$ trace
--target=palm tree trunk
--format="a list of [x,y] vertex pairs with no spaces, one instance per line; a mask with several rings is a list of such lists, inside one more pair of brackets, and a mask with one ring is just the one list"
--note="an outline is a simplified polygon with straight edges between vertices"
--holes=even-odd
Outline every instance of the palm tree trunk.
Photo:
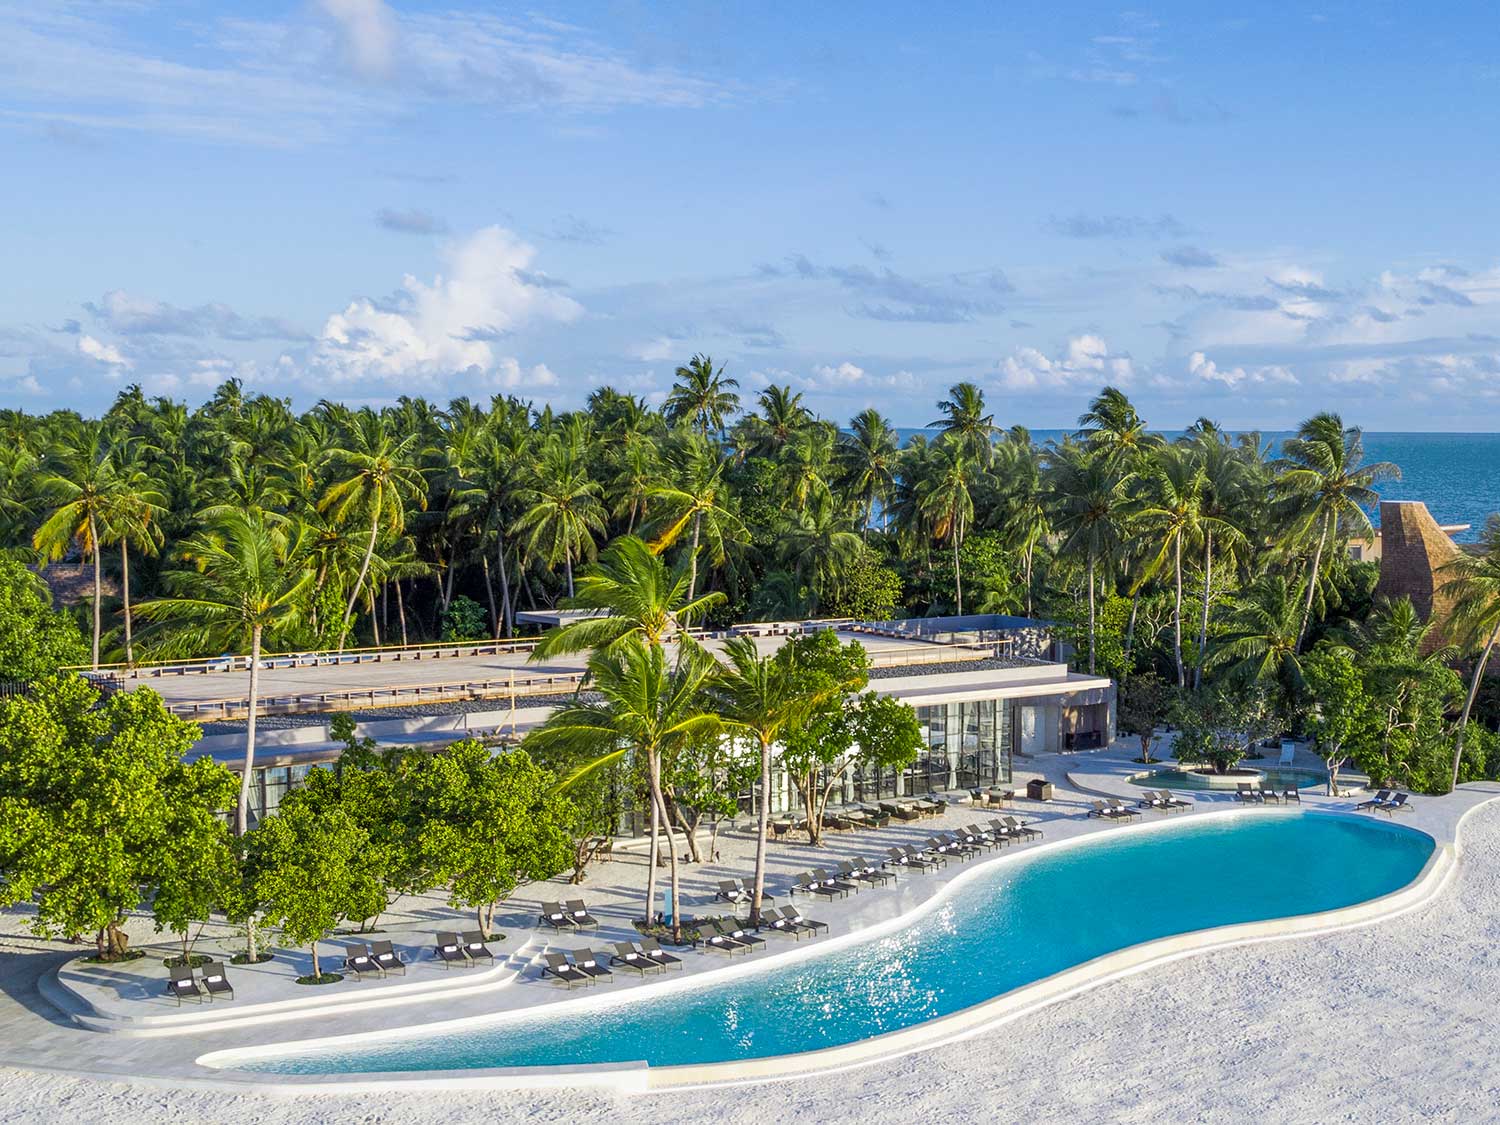
[[658,812],[654,800],[650,802],[648,856],[648,868],[646,886],[646,902],[645,917],[648,927],[652,924],[657,880],[657,867],[659,852],[660,825]]
[[1457,786],[1464,745],[1464,736],[1471,711],[1484,676],[1485,670],[1500,630],[1492,631],[1474,671],[1455,737],[1455,749],[1450,789]]
[[695,595],[696,588],[697,566],[700,539],[701,517],[701,511],[694,516],[693,535],[690,559],[690,582],[688,594],[688,601],[692,601]]
[[487,555],[481,554],[482,569],[491,621],[492,634],[497,640],[500,636],[500,616],[497,610],[494,590]]
[[497,530],[497,565],[500,573],[501,589],[501,610],[503,635],[508,638],[512,635],[512,610],[510,586],[505,559],[505,542],[503,536]]
[[130,595],[130,584],[128,560],[128,540],[122,537],[121,542],[123,616],[126,663],[134,664],[133,649],[133,634]]
[[1133,651],[1133,639],[1137,623],[1140,598],[1140,590],[1138,586],[1132,593],[1131,602],[1131,611],[1128,620],[1123,643],[1123,663],[1127,669],[1131,667],[1131,655]]
[[1210,595],[1212,576],[1212,531],[1207,531],[1205,538],[1203,589],[1197,657],[1196,655],[1193,687],[1195,691],[1201,687],[1203,670],[1206,657],[1206,642],[1210,608]]
[[371,617],[371,621],[374,644],[377,649],[381,644],[381,637],[380,624],[376,612],[376,605],[373,593],[369,596],[368,603],[368,611]]
[[767,854],[767,835],[769,828],[769,806],[771,795],[771,740],[761,733],[760,790],[760,798],[757,809],[757,838],[755,858],[753,892],[750,917],[753,925],[760,921],[761,902],[764,890]]
[[101,562],[95,517],[91,512],[88,521],[93,567],[93,624],[92,647],[92,670],[97,671],[99,666],[101,630],[101,601],[102,595],[101,572]]
[[1330,513],[1325,518],[1312,561],[1302,618],[1293,653],[1299,653],[1310,621],[1311,610],[1320,569],[1321,560],[1329,530],[1328,524],[1331,517]]
[[660,776],[661,771],[659,754],[651,753],[648,762],[652,799],[658,811],[662,827],[665,831],[668,851],[672,912],[672,938],[674,942],[681,942],[680,880],[672,826],[666,811]]
[[372,521],[372,527],[360,569],[349,598],[344,616],[343,625],[339,642],[338,652],[343,653],[355,606],[369,568],[377,540],[379,522],[378,515]]
[[1089,635],[1089,647],[1088,668],[1090,675],[1095,673],[1096,628],[1095,591],[1096,558],[1092,551],[1089,556],[1088,579]]
[[955,583],[957,612],[958,616],[963,616],[963,603],[959,555],[959,535],[955,534],[953,538],[953,563]]
[[1178,688],[1185,688],[1186,680],[1182,651],[1182,608],[1183,592],[1181,534],[1176,537],[1174,552],[1175,574],[1174,633],[1174,654]]
[[248,829],[248,815],[255,750],[256,724],[258,705],[259,666],[262,640],[262,627],[258,624],[252,628],[248,707],[245,748],[243,758],[239,801],[236,810],[236,835],[243,837]]
[[565,563],[567,582],[568,596],[571,600],[575,595],[573,570],[570,546],[565,548]]
[[1024,567],[1026,587],[1026,616],[1029,618],[1033,616],[1033,568],[1034,540],[1027,544],[1024,554]]
[[397,579],[395,583],[396,601],[403,648],[409,644],[406,619],[404,611],[404,604],[401,579]]

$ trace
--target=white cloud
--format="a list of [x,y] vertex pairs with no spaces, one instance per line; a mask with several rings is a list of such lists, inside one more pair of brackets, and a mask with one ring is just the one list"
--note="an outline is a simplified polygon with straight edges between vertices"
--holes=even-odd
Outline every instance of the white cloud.
[[343,37],[347,55],[356,72],[367,78],[387,78],[392,73],[397,32],[396,17],[382,0],[320,0],[319,7],[334,20]]
[[80,353],[98,362],[114,367],[130,369],[133,365],[120,351],[115,345],[103,343],[92,336],[84,334],[78,337],[77,348]]
[[[360,297],[328,318],[317,341],[300,364],[310,379],[338,384],[369,381],[391,383],[412,379],[435,380],[460,373],[514,387],[521,384],[519,361],[496,353],[494,343],[517,329],[538,322],[566,322],[578,318],[583,307],[555,289],[531,284],[525,277],[536,252],[506,229],[488,226],[444,250],[444,272],[428,283],[407,275],[399,292],[383,303]],[[544,367],[531,369],[550,378],[551,372]]]
[[844,361],[837,364],[820,364],[812,367],[810,377],[797,378],[797,382],[811,390],[831,394],[869,388],[910,389],[916,387],[916,379],[910,371],[902,370],[886,375],[874,375],[852,362]]
[[1127,354],[1112,354],[1104,338],[1093,333],[1070,338],[1060,354],[1049,357],[1033,347],[1023,347],[999,363],[998,368],[1001,385],[1014,390],[1058,389],[1071,386],[1105,383],[1129,384],[1135,375],[1133,360]]
[[850,384],[859,382],[865,379],[866,373],[863,369],[852,363],[845,361],[835,367],[827,364],[820,365],[813,367],[813,375],[820,380],[836,384]]
[[1269,365],[1248,369],[1238,366],[1227,369],[1221,368],[1201,351],[1195,351],[1188,357],[1189,374],[1203,381],[1221,383],[1230,388],[1236,388],[1246,384],[1256,385],[1273,383],[1294,384],[1298,381],[1293,373],[1280,365]]

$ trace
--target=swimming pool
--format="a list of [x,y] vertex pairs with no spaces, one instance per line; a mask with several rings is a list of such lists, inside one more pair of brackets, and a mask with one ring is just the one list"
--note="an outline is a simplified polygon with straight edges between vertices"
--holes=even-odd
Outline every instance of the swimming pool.
[[1317,771],[1274,767],[1264,768],[1256,767],[1257,777],[1220,777],[1215,785],[1203,774],[1180,769],[1168,768],[1128,778],[1131,784],[1143,787],[1164,787],[1172,789],[1197,790],[1217,789],[1233,794],[1236,783],[1263,781],[1269,787],[1279,790],[1294,788],[1302,789],[1327,783],[1326,774]]
[[1115,950],[1188,931],[1336,909],[1393,892],[1415,879],[1435,848],[1431,837],[1401,826],[1340,815],[1289,813],[1197,817],[1145,831],[1099,832],[1067,846],[1042,850],[978,870],[900,928],[778,965],[662,992],[648,985],[610,999],[600,995],[553,1012],[503,1018],[490,1025],[320,1048],[222,1062],[242,1069],[287,1074],[332,1074],[646,1062],[652,1066],[720,1062],[802,1052],[846,1044],[948,1015]]

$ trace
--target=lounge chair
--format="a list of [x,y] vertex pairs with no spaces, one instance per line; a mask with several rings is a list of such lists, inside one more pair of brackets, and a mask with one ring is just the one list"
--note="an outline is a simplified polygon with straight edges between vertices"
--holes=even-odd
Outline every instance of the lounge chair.
[[1391,797],[1393,791],[1386,789],[1381,789],[1375,797],[1358,803],[1353,807],[1357,810],[1369,808],[1372,809],[1383,806]]
[[1019,834],[1026,838],[1043,838],[1043,832],[1030,826],[1027,822],[1021,821],[1012,816],[1007,816],[1002,819],[1007,827],[1014,834]]
[[1090,802],[1091,808],[1086,812],[1086,817],[1090,818],[1111,819],[1118,819],[1115,813],[1106,806],[1102,800],[1094,800]]
[[1284,802],[1295,802],[1300,804],[1300,789],[1295,786],[1284,788],[1281,795]]
[[547,953],[542,955],[544,964],[542,971],[543,975],[552,977],[570,989],[579,985],[589,985],[594,983],[594,977],[570,962],[566,955]]
[[1391,800],[1377,807],[1388,815],[1392,815],[1398,811],[1410,811],[1415,807],[1408,803],[1409,794],[1398,792]]
[[665,971],[664,965],[648,957],[637,949],[633,943],[626,941],[614,942],[615,952],[611,959],[612,964],[634,971],[643,977],[649,973]]
[[557,902],[542,902],[539,923],[558,931],[570,931],[576,928],[576,924],[568,912],[564,910],[562,904]]
[[763,948],[767,945],[764,939],[747,930],[736,920],[729,925],[718,924],[722,932],[732,939],[746,945],[751,952]]
[[858,893],[860,888],[856,882],[832,876],[824,869],[815,868],[811,870],[815,879],[826,885],[841,889],[846,893]]
[[590,914],[585,906],[583,900],[567,900],[566,909],[575,926],[579,929],[587,929],[598,930],[600,922]]
[[718,880],[718,889],[715,895],[716,900],[721,900],[736,904],[749,901],[750,893],[733,879]]
[[483,960],[495,961],[493,954],[487,945],[482,931],[466,931],[461,935],[463,943],[464,952],[474,961]]
[[918,819],[921,814],[913,805],[906,803],[891,804],[881,803],[879,807],[890,816],[903,821],[912,821]]
[[1193,805],[1190,800],[1179,798],[1168,790],[1164,789],[1157,791],[1165,804],[1172,808],[1179,809],[1188,809]]
[[791,890],[793,896],[799,892],[806,894],[817,894],[831,899],[837,897],[847,897],[848,891],[830,881],[826,882],[818,878],[812,872],[805,872],[798,877]]
[[1148,808],[1154,811],[1166,811],[1159,795],[1150,790],[1146,790],[1143,798],[1138,801],[1137,808]]
[[191,997],[197,1002],[201,1003],[205,994],[194,977],[191,966],[169,968],[168,994],[175,998],[180,1008],[183,997]]
[[346,947],[344,966],[345,970],[354,973],[356,980],[362,980],[364,975],[372,973],[383,978],[385,974],[384,970],[372,957],[367,946],[363,944],[354,944]]
[[390,940],[372,942],[369,949],[370,957],[383,972],[397,971],[404,976],[406,971],[406,964],[401,954],[397,952]]
[[936,866],[937,862],[920,855],[910,855],[901,848],[891,847],[886,850],[889,865],[902,866],[924,872]]
[[234,1000],[234,990],[227,978],[223,964],[215,962],[207,962],[200,967],[201,985],[211,1000],[221,996],[225,997],[230,1000]]
[[788,906],[782,909],[782,915],[785,920],[804,930],[815,934],[820,931],[827,933],[829,928],[826,923],[810,919],[801,914],[795,907]]
[[1273,787],[1268,787],[1263,783],[1259,786],[1258,791],[1262,799],[1268,802],[1273,801],[1280,803],[1281,798],[1279,792]]
[[[754,905],[754,878],[744,877],[738,881],[745,894],[744,902]],[[774,897],[768,887],[763,887],[760,906],[764,907],[773,904]]]
[[990,851],[1002,842],[995,839],[981,828],[973,825],[962,827],[956,834],[956,837],[961,844],[979,851]]
[[730,955],[747,953],[749,949],[748,943],[740,942],[729,934],[715,921],[705,921],[698,925],[700,940],[705,947]]
[[573,960],[577,967],[595,980],[612,980],[613,976],[612,971],[605,963],[602,956],[589,949],[582,949],[573,951]]
[[862,856],[856,856],[854,862],[855,866],[869,882],[877,882],[882,885],[888,882],[899,882],[897,875],[884,864],[878,867],[871,863]]
[[1137,811],[1128,807],[1120,800],[1116,798],[1109,798],[1108,803],[1109,807],[1115,810],[1115,815],[1126,818],[1133,818],[1139,815]]
[[1243,803],[1264,803],[1264,799],[1257,790],[1247,783],[1242,783],[1236,785],[1236,799]]
[[474,963],[464,950],[462,940],[457,933],[447,932],[438,932],[435,948],[435,956],[446,969],[456,964],[466,968]]
[[644,955],[655,963],[666,969],[674,966],[680,970],[682,966],[682,960],[662,949],[658,941],[654,937],[644,936],[639,940],[638,944]]

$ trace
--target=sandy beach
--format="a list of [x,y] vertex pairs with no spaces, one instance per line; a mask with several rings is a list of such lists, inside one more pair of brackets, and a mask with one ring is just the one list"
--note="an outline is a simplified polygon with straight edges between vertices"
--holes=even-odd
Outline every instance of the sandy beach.
[[[1000,1120],[1229,1121],[1432,1120],[1491,1120],[1500,1073],[1491,998],[1500,992],[1500,805],[1490,803],[1464,821],[1457,874],[1434,902],[1412,913],[1357,930],[1193,956],[1093,990],[962,1042],[810,1080],[627,1097],[584,1092],[387,1092],[360,1095],[295,1090],[238,1092],[0,1068],[0,1122],[82,1121],[448,1122],[492,1115],[537,1121],[760,1122],[795,1111],[814,1118],[882,1123]],[[13,951],[41,944],[16,935],[17,916],[8,916],[0,1020],[6,1060],[68,1069],[67,1044],[84,1035],[96,1051],[101,1036],[66,1027],[33,992],[39,965],[58,958]],[[1246,878],[1276,878],[1275,857],[1247,857]],[[158,1041],[162,1051],[194,1052],[190,1037]],[[725,844],[737,855],[748,839],[730,835]],[[267,1032],[267,1039],[291,1038],[296,1032]]]

